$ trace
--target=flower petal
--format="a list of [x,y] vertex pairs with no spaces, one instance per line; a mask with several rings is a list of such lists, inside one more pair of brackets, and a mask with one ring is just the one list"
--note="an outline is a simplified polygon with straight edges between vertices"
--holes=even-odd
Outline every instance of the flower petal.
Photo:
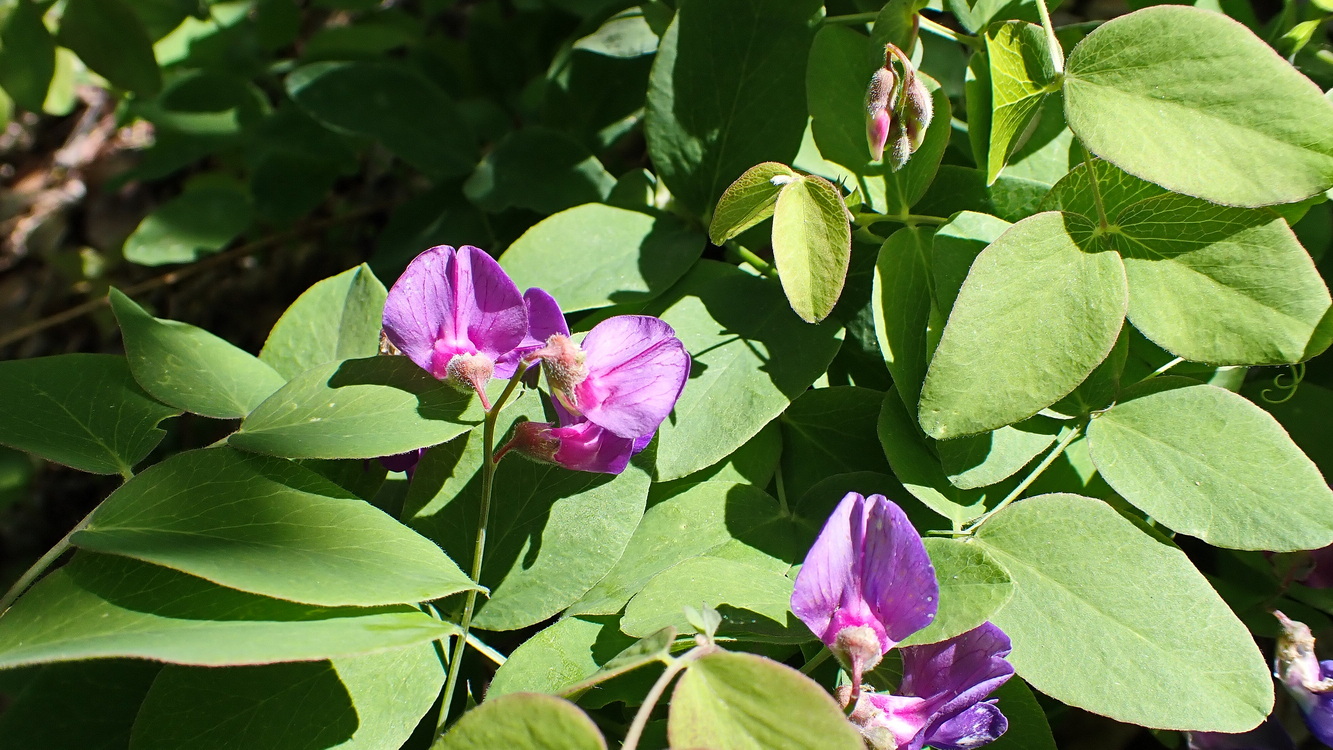
[[936,717],[931,729],[970,709],[984,699],[1014,674],[1014,668],[1005,658],[1011,651],[1010,641],[1000,628],[988,622],[956,637],[934,644],[902,648],[904,678],[898,692],[927,698],[933,702]]
[[828,634],[832,619],[842,603],[844,592],[857,589],[856,573],[857,567],[852,532],[852,515],[863,516],[865,499],[857,493],[848,493],[833,511],[807,555],[795,581],[791,604],[792,612],[818,637],[831,647],[836,633]]
[[600,323],[591,330],[581,343],[589,374],[575,389],[578,408],[586,418],[620,436],[633,439],[653,433],[674,407],[689,375],[690,357],[670,326],[657,318],[645,316],[616,316]]
[[633,452],[633,440],[620,437],[591,422],[584,421],[577,424],[553,429],[548,434],[559,439],[560,444],[552,459],[559,465],[572,470],[620,475],[626,468]]
[[1007,719],[993,700],[975,704],[930,730],[924,741],[937,750],[970,750],[987,744],[999,738],[1008,728]]
[[490,256],[478,248],[467,246],[455,250],[447,245],[429,249],[415,258],[389,292],[383,316],[384,329],[390,341],[414,362],[438,377],[444,377],[448,360],[458,353],[481,353],[493,359],[517,347],[527,330],[527,313],[517,287]]
[[895,644],[929,625],[935,617],[938,608],[939,590],[934,570],[920,536],[899,506],[880,495],[872,495],[867,500],[868,512],[865,524],[865,552],[862,558],[862,586],[864,595],[888,636]]
[[541,348],[552,334],[570,335],[564,315],[555,299],[547,292],[539,288],[533,287],[524,292],[523,298],[527,313],[528,329],[523,340],[516,348],[498,358],[495,365],[495,377],[506,379],[512,377],[519,361],[523,355]]

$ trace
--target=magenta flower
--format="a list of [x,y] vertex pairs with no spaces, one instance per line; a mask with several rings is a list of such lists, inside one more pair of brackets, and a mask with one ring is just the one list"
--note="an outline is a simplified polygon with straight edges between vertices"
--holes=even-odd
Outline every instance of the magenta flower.
[[517,347],[497,359],[494,370],[494,377],[507,379],[513,376],[516,368],[523,357],[542,348],[550,337],[557,334],[568,337],[569,331],[564,316],[556,300],[546,291],[533,287],[524,292],[523,299],[527,313],[528,329],[524,337]]
[[1315,639],[1309,627],[1303,623],[1292,620],[1279,611],[1273,611],[1284,629],[1278,639],[1274,663],[1274,675],[1284,686],[1300,709],[1311,732],[1320,742],[1333,747],[1333,660],[1319,661],[1315,654]]
[[795,581],[791,610],[851,669],[853,696],[858,695],[863,673],[873,668],[892,647],[932,622],[937,610],[939,590],[934,571],[920,537],[900,508],[882,495],[863,496],[849,492],[833,512],[808,554]]
[[405,472],[410,479],[413,475],[421,459],[424,455],[426,448],[421,448],[403,453],[380,457],[379,462],[387,470],[391,472]]
[[623,438],[582,418],[573,418],[568,424],[562,420],[561,426],[538,422],[521,422],[515,425],[514,438],[497,452],[497,460],[511,449],[540,462],[554,464],[571,470],[598,473],[619,474],[625,470],[632,456],[643,450],[652,439],[652,434],[635,439]]
[[485,408],[491,408],[484,388],[494,374],[497,361],[520,345],[529,331],[527,307],[515,284],[487,253],[471,245],[458,248],[439,246],[428,249],[414,259],[388,293],[383,318],[384,331],[390,343],[433,376],[459,388],[477,392]]
[[901,650],[904,676],[896,694],[868,693],[861,696],[850,718],[875,747],[916,750],[928,745],[938,750],[965,750],[987,744],[1006,732],[1007,720],[993,701],[984,699],[1014,674],[1014,667],[1004,658],[1011,650],[1010,640],[996,625],[986,623],[970,631],[940,643],[905,647]]
[[689,376],[690,357],[670,326],[657,318],[645,316],[616,316],[599,323],[577,345],[564,333],[551,334],[544,347],[527,355],[528,360],[541,360],[554,396],[573,418],[581,417],[619,437],[635,440],[652,435],[673,408]]

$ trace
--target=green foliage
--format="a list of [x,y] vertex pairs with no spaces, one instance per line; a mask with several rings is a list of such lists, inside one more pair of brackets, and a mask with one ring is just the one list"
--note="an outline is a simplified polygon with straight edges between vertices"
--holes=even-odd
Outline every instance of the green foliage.
[[433,746],[433,750],[465,750],[484,747],[509,748],[516,750],[605,750],[606,743],[596,725],[572,703],[556,697],[537,693],[514,693],[491,700],[467,715]]
[[248,197],[240,186],[223,180],[209,180],[188,188],[183,194],[164,204],[144,219],[125,243],[125,259],[143,265],[158,265],[191,262],[226,247],[250,225],[252,211]]
[[377,353],[382,312],[387,293],[383,285],[364,264],[317,283],[299,297],[275,324],[258,357],[288,380],[316,366],[340,360],[368,357]]

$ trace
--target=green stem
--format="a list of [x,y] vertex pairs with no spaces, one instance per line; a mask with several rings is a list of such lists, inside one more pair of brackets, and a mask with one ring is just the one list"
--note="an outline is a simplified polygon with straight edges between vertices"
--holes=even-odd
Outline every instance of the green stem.
[[1095,170],[1092,165],[1092,153],[1084,146],[1085,159],[1084,160],[1084,165],[1087,171],[1098,215],[1100,229],[1104,232],[1108,230],[1110,225],[1106,213]]
[[758,256],[751,251],[738,244],[733,243],[729,243],[733,249],[741,259],[752,266],[766,276],[773,278],[778,278],[778,273],[775,267]]
[[636,750],[653,710],[674,677],[692,662],[717,649],[710,644],[697,646],[682,656],[672,659],[649,691],[634,718],[625,737],[621,750]]
[[[487,413],[483,425],[483,454],[481,500],[471,573],[472,581],[480,583],[492,502],[492,494],[496,464],[494,457],[496,423],[501,410],[520,382],[527,369],[527,365],[520,363],[505,389]],[[457,639],[449,665],[437,727],[441,732],[447,722],[450,706],[461,668],[462,659],[469,639],[469,632],[477,601],[477,589],[470,589],[466,594],[465,604],[460,624],[461,631]]]
[[831,651],[824,647],[799,670],[802,674],[809,675],[832,655]]
[[940,36],[968,46],[979,51],[983,46],[983,41],[978,37],[960,33],[922,15],[918,14],[920,28]]
[[1064,57],[1062,48],[1057,38],[1044,0],[1037,0],[1037,7],[1043,29],[1046,33],[1050,56],[1057,79],[1062,78],[1064,71]]
[[1084,424],[1079,424],[1070,430],[1035,468],[1025,477],[1021,483],[1000,502],[997,506],[980,517],[969,526],[962,534],[971,535],[991,517],[1019,498],[1065,450],[1082,432]]
[[825,17],[821,23],[827,24],[850,25],[856,25],[875,22],[880,12],[867,12],[863,13]]
[[49,550],[36,561],[11,587],[0,600],[0,613],[5,612],[24,591],[38,578],[58,559],[71,548],[71,539],[74,534],[88,526],[96,510],[95,508]]
[[888,215],[879,216],[868,214],[869,222],[866,226],[871,226],[878,223],[887,222],[892,222],[915,226],[919,224],[940,225],[947,223],[949,219],[944,217],[910,214]]
[[1146,381],[1162,374],[1179,364],[1183,363],[1185,360],[1180,357],[1176,357],[1147,375],[1142,380]]
[[785,492],[784,481],[782,476],[781,467],[777,465],[774,472],[775,487],[780,507],[780,511],[783,517],[787,517],[791,516]]

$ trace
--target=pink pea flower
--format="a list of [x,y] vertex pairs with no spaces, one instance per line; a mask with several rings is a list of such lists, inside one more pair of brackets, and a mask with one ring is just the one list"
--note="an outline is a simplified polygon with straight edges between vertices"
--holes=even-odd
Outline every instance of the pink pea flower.
[[867,89],[865,100],[867,133],[868,144],[873,161],[881,161],[888,140],[892,124],[892,115],[896,100],[896,75],[888,66],[876,70]]
[[502,355],[497,359],[494,370],[494,377],[507,379],[512,377],[519,363],[525,356],[542,348],[550,336],[558,334],[568,337],[569,331],[563,314],[556,300],[544,290],[534,287],[524,291],[523,300],[527,312],[528,328],[522,341],[512,350]]
[[1284,631],[1278,637],[1274,663],[1274,676],[1281,682],[1300,709],[1311,732],[1320,742],[1333,748],[1333,660],[1319,661],[1315,653],[1315,639],[1309,627],[1303,623],[1292,620],[1279,611],[1273,611]]
[[850,718],[876,749],[919,750],[927,745],[938,750],[968,750],[994,741],[1007,730],[1007,720],[994,701],[985,698],[1014,674],[1014,668],[1005,658],[1011,650],[1010,640],[996,625],[985,623],[971,631],[939,643],[905,647],[901,650],[904,678],[895,694],[869,693],[861,695]]
[[658,318],[633,315],[612,317],[598,324],[577,345],[564,333],[551,334],[544,347],[527,355],[528,359],[541,361],[554,396],[573,418],[581,417],[619,437],[635,440],[652,435],[672,410],[689,376],[690,357],[670,326]]
[[795,583],[791,603],[792,611],[849,667],[852,677],[851,698],[858,696],[863,673],[874,668],[891,648],[932,621],[937,611],[939,591],[933,567],[918,533],[899,507],[881,495],[864,496],[849,492],[835,509],[806,557]]
[[415,258],[389,292],[383,315],[384,332],[389,342],[423,369],[457,388],[475,391],[486,409],[491,408],[484,389],[495,373],[497,361],[521,344],[529,330],[527,307],[515,284],[489,255],[476,247],[464,245],[456,250],[449,246],[432,247]]

